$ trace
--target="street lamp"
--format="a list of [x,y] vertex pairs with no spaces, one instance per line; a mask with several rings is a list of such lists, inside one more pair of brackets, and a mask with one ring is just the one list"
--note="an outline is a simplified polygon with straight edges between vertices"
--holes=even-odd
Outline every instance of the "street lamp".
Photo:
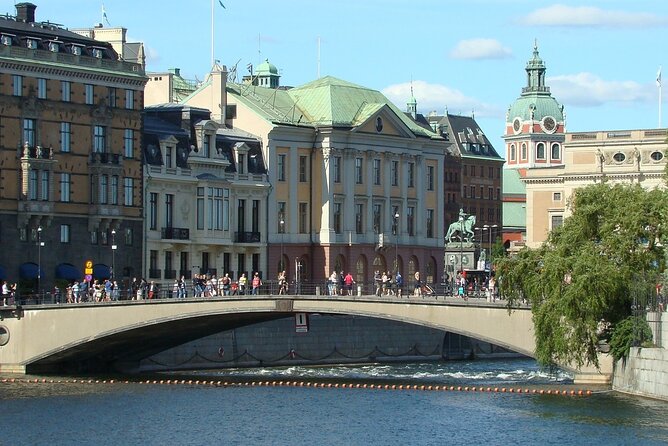
[[394,216],[395,228],[395,251],[394,268],[395,276],[398,271],[398,248],[399,228],[398,223],[400,216],[398,212],[396,212]]
[[279,275],[285,269],[284,266],[283,262],[284,258],[284,246],[285,222],[283,218],[282,217],[280,221],[281,241],[281,255],[279,263]]
[[483,229],[487,229],[489,232],[489,242],[488,246],[489,250],[489,264],[488,281],[488,283],[491,277],[492,265],[492,235],[494,228],[496,228],[499,226],[495,224],[490,226],[486,224]]
[[110,279],[113,283],[114,276],[115,264],[115,252],[117,248],[117,246],[115,243],[115,236],[116,232],[113,228],[111,232],[112,240],[111,248],[112,250],[112,266],[110,275]]
[[41,248],[44,244],[41,239],[42,228],[40,225],[37,229],[38,258],[37,287],[37,293],[39,294],[41,287]]
[[463,275],[463,252],[464,232],[463,228],[464,224],[464,217],[460,214],[459,218],[460,228],[460,275],[464,276]]

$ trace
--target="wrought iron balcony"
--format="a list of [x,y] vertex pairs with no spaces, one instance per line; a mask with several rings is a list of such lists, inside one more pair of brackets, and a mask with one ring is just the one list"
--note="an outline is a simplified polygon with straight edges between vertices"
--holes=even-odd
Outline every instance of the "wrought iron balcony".
[[178,240],[190,240],[189,232],[189,228],[183,228],[163,227],[161,230],[161,239]]
[[235,232],[235,243],[260,243],[260,232]]
[[161,270],[159,269],[149,269],[149,278],[152,279],[160,279],[161,277]]

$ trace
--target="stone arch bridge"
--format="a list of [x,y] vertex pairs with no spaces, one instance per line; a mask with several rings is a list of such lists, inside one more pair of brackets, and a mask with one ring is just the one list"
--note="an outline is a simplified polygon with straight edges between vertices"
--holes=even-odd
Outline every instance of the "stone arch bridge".
[[[528,308],[515,309],[509,313],[503,304],[428,297],[397,298],[393,296],[234,296],[221,298],[197,298],[74,304],[12,306],[0,308],[0,373],[28,373],[132,370],[140,360],[164,350],[202,337],[238,327],[286,317],[299,313],[342,314],[387,319],[449,331],[492,343],[531,357],[535,349],[532,315]],[[611,371],[604,367],[599,371],[592,369],[575,371],[578,382],[609,382]]]

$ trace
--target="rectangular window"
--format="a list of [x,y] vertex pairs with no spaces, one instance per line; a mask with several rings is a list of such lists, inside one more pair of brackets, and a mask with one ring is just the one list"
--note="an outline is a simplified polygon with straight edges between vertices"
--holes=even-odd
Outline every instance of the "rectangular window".
[[[150,250],[149,269],[153,271],[157,270],[158,256],[158,251],[156,250]],[[151,275],[151,273],[148,274]]]
[[364,204],[358,202],[355,206],[355,212],[356,210],[355,219],[355,223],[356,233],[359,234],[363,234],[364,230]]
[[71,194],[71,173],[61,173],[60,184],[60,202],[70,202]]
[[229,231],[229,217],[230,213],[229,198],[230,193],[229,189],[225,188],[223,190],[223,231]]
[[36,133],[36,123],[35,119],[23,119],[23,140],[24,144],[28,144],[29,147],[35,147]]
[[85,104],[89,105],[93,105],[94,103],[94,86],[91,84],[85,84]]
[[334,156],[333,159],[333,177],[334,183],[341,183],[341,164],[342,158],[339,156]]
[[409,189],[414,187],[415,173],[415,164],[411,161],[408,165],[408,185]]
[[41,172],[41,200],[43,201],[47,201],[49,200],[49,196],[50,172],[46,170],[45,170]]
[[427,166],[427,190],[432,191],[434,190],[434,167],[432,166]]
[[475,192],[476,194],[475,187],[476,186],[470,186],[470,198],[476,198]]
[[174,195],[172,194],[165,194],[165,227],[169,228],[173,228],[173,215]]
[[341,222],[342,217],[341,214],[342,207],[341,203],[334,203],[333,222],[333,227],[334,231],[337,235],[342,233]]
[[374,204],[373,207],[373,229],[375,234],[379,234],[382,230],[382,205],[380,204]]
[[99,203],[102,204],[107,204],[108,200],[107,193],[108,195],[108,176],[106,175],[101,175],[100,178],[99,191]]
[[133,195],[134,191],[134,179],[126,177],[124,180],[124,206],[134,206],[134,199]]
[[124,233],[124,241],[126,246],[132,246],[133,244],[133,229],[131,228],[125,228]]
[[468,176],[468,167],[467,165],[463,165],[463,176]]
[[278,157],[277,176],[278,181],[285,181],[286,179],[286,155],[284,154],[279,154]]
[[173,255],[172,251],[164,251],[164,267],[166,275],[173,270]]
[[203,230],[205,225],[204,222],[204,187],[198,187],[197,190],[197,230]]
[[71,152],[71,122],[61,122],[60,127],[60,134],[61,152]]
[[23,82],[23,77],[20,75],[12,75],[13,96],[22,96]]
[[94,138],[93,153],[106,153],[106,127],[97,125],[94,128]]
[[134,109],[134,90],[127,89],[126,91],[125,89],[125,109],[130,109],[130,110]]
[[165,167],[168,168],[172,168],[173,166],[173,161],[172,154],[173,148],[171,147],[166,147],[165,150]]
[[490,166],[489,168],[488,166],[488,177],[492,179],[494,178],[494,168]]
[[399,162],[395,160],[391,162],[391,185],[394,186],[398,186],[399,184]]
[[393,206],[392,209],[392,216],[391,214],[392,222],[392,235],[398,235],[400,230],[399,226],[400,222],[399,206]]
[[119,203],[118,196],[119,198],[119,177],[115,175],[111,177],[110,192],[110,203],[113,205],[118,205]]
[[300,202],[299,205],[299,233],[305,234],[308,230],[308,207],[307,203]]
[[553,201],[560,202],[561,200],[561,193],[559,192],[554,192],[553,195]]
[[246,172],[246,168],[245,170],[246,164],[246,158],[245,154],[239,154],[238,157],[238,162],[237,169],[239,174],[245,174]]
[[204,136],[203,134],[203,141],[202,154],[205,158],[209,158],[210,156],[210,135],[205,134]]
[[157,230],[157,215],[158,195],[157,193],[151,192],[149,196],[149,230]]
[[37,95],[39,99],[47,99],[47,79],[43,78],[38,78],[37,81]]
[[259,232],[260,216],[260,200],[252,200],[251,219],[251,232]]
[[107,93],[107,102],[109,107],[114,108],[117,106],[116,93],[116,88],[114,87],[108,87]]
[[286,216],[286,202],[278,202],[278,229],[277,227],[278,233],[282,234],[286,232],[286,227],[287,221],[285,220]]
[[484,198],[484,188],[485,187],[481,186],[479,188],[480,195],[479,198],[482,199]]
[[497,188],[496,191],[496,200],[499,200],[501,195],[501,193],[500,188]]
[[90,238],[91,244],[96,245],[98,244],[98,232],[96,231],[91,231],[90,234]]
[[[134,158],[134,129],[124,129],[124,158]],[[170,167],[172,166],[167,166]]]
[[70,102],[71,100],[71,82],[67,81],[61,81],[61,100],[64,102]]
[[482,166],[478,166],[480,167],[479,169],[479,173],[480,177],[484,177],[484,167]]
[[381,160],[379,159],[374,159],[373,162],[373,181],[374,185],[380,185],[381,183]]
[[563,225],[563,215],[552,215],[551,218],[551,230],[555,229]]
[[307,157],[305,156],[300,156],[299,159],[299,181],[302,182],[307,182]]
[[64,224],[60,226],[60,242],[63,243],[70,243],[70,225]]
[[355,180],[356,184],[363,184],[363,159],[358,157],[359,158],[355,158]]
[[408,206],[407,209],[407,222],[406,220],[407,227],[407,231],[409,236],[414,236],[415,234],[415,208],[412,206]]
[[433,238],[434,236],[434,210],[432,209],[427,209],[426,224],[426,230],[427,238]]

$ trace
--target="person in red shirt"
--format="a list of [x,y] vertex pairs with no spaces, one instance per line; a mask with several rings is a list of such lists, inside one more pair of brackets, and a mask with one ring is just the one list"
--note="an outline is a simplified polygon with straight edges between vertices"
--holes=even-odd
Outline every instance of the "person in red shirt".
[[252,285],[252,295],[258,295],[259,293],[259,288],[262,284],[262,282],[259,276],[259,272],[255,272],[254,276],[251,283]]
[[347,291],[348,295],[352,295],[352,290],[354,282],[355,283],[352,276],[350,272],[348,272],[346,276],[344,278],[344,284]]

